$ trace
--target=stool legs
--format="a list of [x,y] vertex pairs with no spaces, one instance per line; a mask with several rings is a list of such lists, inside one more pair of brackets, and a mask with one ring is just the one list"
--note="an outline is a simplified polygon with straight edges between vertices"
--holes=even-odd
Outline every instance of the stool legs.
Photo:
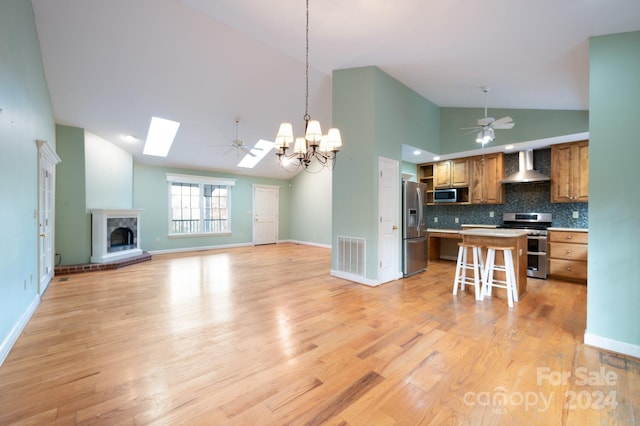
[[[492,247],[488,247],[486,264],[483,277],[483,284],[482,288],[483,296],[491,296],[492,288],[495,287],[505,288],[507,292],[507,301],[509,307],[513,307],[513,301],[518,301],[518,294],[516,286],[515,271],[512,255],[513,248]],[[502,251],[504,256],[504,265],[495,265],[495,254],[496,250]],[[494,271],[501,271],[505,273],[505,280],[498,280],[494,278]]]
[[[459,247],[454,281],[453,294],[457,295],[458,285],[463,292],[466,284],[473,285],[475,290],[475,296],[476,300],[483,300],[482,285],[482,278],[484,274],[484,269],[481,250],[478,246],[467,245],[460,243]],[[471,249],[472,253],[472,263],[469,263],[468,258],[468,249]],[[473,276],[467,276],[467,270],[472,271]]]

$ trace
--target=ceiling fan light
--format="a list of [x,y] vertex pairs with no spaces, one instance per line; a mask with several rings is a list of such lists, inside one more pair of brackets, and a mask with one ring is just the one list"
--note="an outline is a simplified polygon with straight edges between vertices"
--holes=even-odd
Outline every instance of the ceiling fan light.
[[479,143],[483,143],[483,131],[479,131],[477,134],[476,138],[476,142]]

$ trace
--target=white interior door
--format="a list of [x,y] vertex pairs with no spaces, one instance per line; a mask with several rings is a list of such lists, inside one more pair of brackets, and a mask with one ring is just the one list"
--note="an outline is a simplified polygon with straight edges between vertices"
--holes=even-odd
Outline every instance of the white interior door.
[[50,145],[43,141],[37,141],[38,149],[38,234],[39,236],[38,241],[38,291],[41,295],[46,289],[54,275],[54,224],[55,178],[55,166],[60,160],[60,159]]
[[382,157],[379,157],[379,183],[378,188],[379,234],[379,266],[378,279],[381,283],[397,279],[400,275],[399,248],[400,250],[399,227],[399,186],[400,184],[399,165],[398,161]]
[[254,185],[254,231],[253,240],[255,245],[276,243],[278,238],[278,203],[279,187],[275,186]]

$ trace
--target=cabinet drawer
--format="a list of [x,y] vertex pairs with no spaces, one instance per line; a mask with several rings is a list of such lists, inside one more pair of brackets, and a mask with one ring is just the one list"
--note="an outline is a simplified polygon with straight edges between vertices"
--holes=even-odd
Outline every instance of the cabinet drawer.
[[586,281],[587,277],[587,263],[585,262],[565,260],[551,259],[549,261],[549,275],[554,276]]
[[555,231],[550,231],[548,236],[550,242],[569,242],[579,244],[587,244],[588,240],[588,232]]
[[549,257],[554,259],[575,260],[587,261],[587,256],[588,250],[586,245],[554,242],[549,244]]

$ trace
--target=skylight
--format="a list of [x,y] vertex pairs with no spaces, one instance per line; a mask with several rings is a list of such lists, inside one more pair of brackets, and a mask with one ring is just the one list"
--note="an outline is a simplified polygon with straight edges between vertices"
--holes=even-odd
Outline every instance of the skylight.
[[237,167],[252,168],[265,157],[265,156],[273,147],[275,143],[261,139],[260,139],[250,151],[250,153],[247,153],[243,159],[238,163]]
[[143,151],[143,154],[157,156],[166,157],[169,151],[179,127],[181,123],[170,120],[156,117],[152,117],[145,144]]

